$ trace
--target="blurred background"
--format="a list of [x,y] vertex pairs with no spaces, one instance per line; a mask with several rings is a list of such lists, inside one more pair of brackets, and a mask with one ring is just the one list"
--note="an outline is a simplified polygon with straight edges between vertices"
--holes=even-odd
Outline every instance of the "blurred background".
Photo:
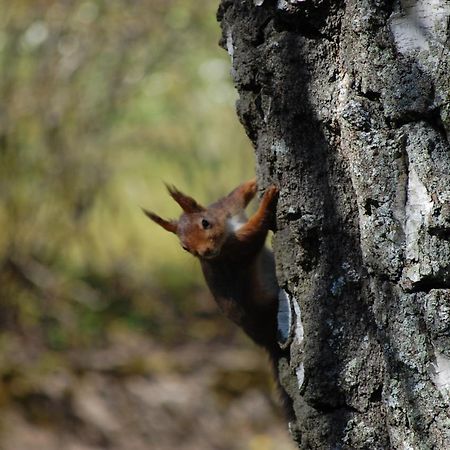
[[293,449],[280,416],[266,356],[219,314],[205,286],[197,262],[180,249],[176,238],[148,221],[139,208],[143,206],[167,217],[177,217],[180,211],[167,194],[162,181],[172,183],[204,203],[211,202],[254,174],[253,152],[234,111],[235,94],[229,74],[229,56],[217,46],[220,32],[215,16],[218,0],[59,0],[0,0],[0,450],[175,449]]

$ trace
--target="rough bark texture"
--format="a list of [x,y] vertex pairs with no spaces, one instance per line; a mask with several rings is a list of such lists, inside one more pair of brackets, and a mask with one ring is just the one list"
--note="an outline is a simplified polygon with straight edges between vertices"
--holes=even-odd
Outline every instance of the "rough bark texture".
[[233,76],[240,95],[237,107],[240,118],[256,150],[258,176],[267,183],[274,182],[281,187],[274,244],[279,282],[291,296],[296,318],[289,358],[280,361],[283,384],[294,401],[296,417],[289,428],[300,449],[450,449],[450,129],[449,1],[318,0],[223,0],[218,13],[223,31],[222,44],[231,55]]

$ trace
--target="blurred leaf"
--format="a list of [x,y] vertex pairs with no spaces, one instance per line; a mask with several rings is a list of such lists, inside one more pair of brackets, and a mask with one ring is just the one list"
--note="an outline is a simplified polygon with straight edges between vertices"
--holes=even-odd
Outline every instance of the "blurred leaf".
[[200,9],[196,2],[168,1],[22,1],[3,5],[4,14],[0,20],[0,92],[5,100],[0,112],[0,222],[3,232],[0,238],[3,287],[0,297],[9,326],[40,337],[50,348],[62,350],[68,347],[102,342],[107,336],[109,324],[119,320],[131,327],[166,337],[177,333],[175,324],[195,316],[195,297],[203,285],[197,264],[183,255],[175,238],[162,233],[146,220],[138,207],[145,206],[169,216],[179,215],[177,205],[171,204],[161,180],[175,183],[207,203],[225,193],[251,174],[253,164],[246,139],[234,115],[234,92],[229,75],[229,60],[217,46],[218,27],[214,19],[216,2],[204,2]]

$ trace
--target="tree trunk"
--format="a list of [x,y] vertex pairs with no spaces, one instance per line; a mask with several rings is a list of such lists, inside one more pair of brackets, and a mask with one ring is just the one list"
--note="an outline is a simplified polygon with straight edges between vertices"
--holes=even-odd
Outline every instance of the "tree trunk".
[[222,0],[218,15],[223,31],[222,44],[231,55],[233,76],[240,96],[237,106],[239,117],[255,147],[259,179],[280,186],[274,247],[280,284],[288,292],[294,314],[289,357],[280,361],[281,382],[294,401],[296,419],[290,423],[291,434],[302,449],[450,449],[450,111],[449,2],[444,0],[346,0]]

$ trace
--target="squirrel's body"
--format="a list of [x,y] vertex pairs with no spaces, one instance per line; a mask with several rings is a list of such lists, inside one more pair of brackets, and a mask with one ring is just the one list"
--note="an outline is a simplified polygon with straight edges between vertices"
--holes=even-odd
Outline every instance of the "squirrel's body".
[[[189,197],[172,187],[168,188],[170,194],[184,210],[178,221],[167,221],[149,211],[144,211],[148,217],[170,232],[177,234],[183,248],[199,258],[204,276],[210,290],[220,308],[228,318],[238,325],[258,344],[268,351],[274,364],[275,369],[281,353],[277,340],[277,317],[279,288],[275,273],[275,266],[272,252],[265,248],[265,239],[273,221],[273,207],[279,190],[274,186],[267,188],[256,212],[248,220],[245,215],[245,208],[256,193],[256,180],[251,180],[238,187],[225,197],[205,208]],[[285,404],[289,401],[283,391]]]
[[274,275],[275,271],[273,256],[269,250],[263,248],[256,254],[252,254],[245,257],[225,253],[211,260],[200,260],[203,273],[208,286],[218,305],[227,317],[242,328],[256,343],[270,350],[276,342],[278,284]]

